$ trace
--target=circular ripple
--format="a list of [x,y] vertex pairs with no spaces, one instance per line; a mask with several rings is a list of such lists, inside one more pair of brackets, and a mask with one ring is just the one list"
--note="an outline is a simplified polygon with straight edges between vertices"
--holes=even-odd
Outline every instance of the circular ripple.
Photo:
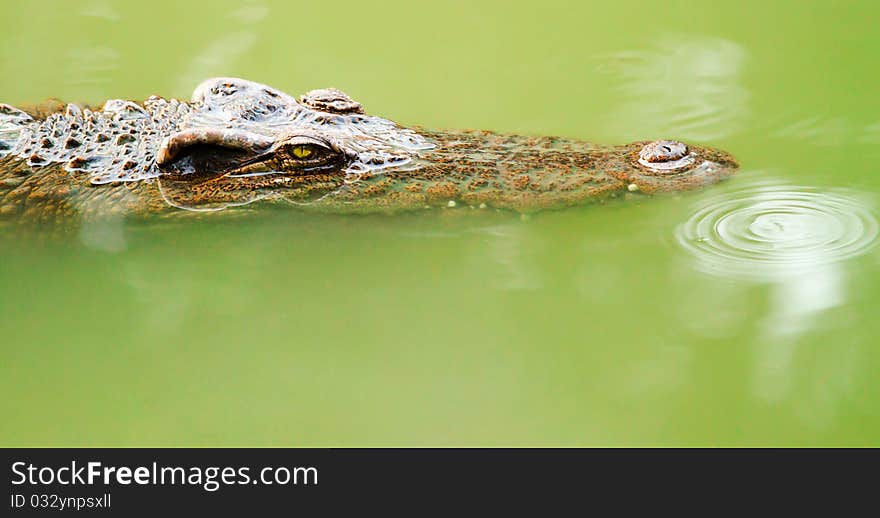
[[682,247],[696,258],[698,269],[719,275],[768,279],[798,274],[861,254],[873,245],[878,235],[878,224],[870,209],[853,194],[838,191],[820,192],[813,188],[776,185],[762,185],[719,195],[702,202],[691,218],[677,228],[677,238]]

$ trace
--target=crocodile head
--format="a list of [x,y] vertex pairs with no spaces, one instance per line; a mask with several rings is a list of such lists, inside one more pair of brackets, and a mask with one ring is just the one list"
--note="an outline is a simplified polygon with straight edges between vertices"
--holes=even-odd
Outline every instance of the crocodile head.
[[403,128],[390,121],[365,114],[363,106],[344,93],[334,89],[314,90],[294,99],[267,86],[239,79],[222,78],[207,81],[198,87],[193,96],[194,111],[180,130],[165,138],[157,155],[160,187],[169,203],[188,208],[221,207],[273,196],[304,204],[319,200],[328,205],[367,208],[423,206],[460,199],[471,205],[487,205],[524,209],[574,204],[588,198],[620,191],[660,192],[688,190],[716,182],[732,174],[739,166],[731,156],[721,151],[670,140],[638,142],[622,146],[606,146],[552,137],[523,137],[472,131],[435,131],[419,128]]
[[621,191],[661,192],[691,189],[721,180],[736,170],[736,161],[724,152],[667,140],[610,146],[553,137],[526,137],[474,131],[439,131],[402,127],[391,121],[366,114],[361,104],[336,89],[314,90],[296,98],[265,85],[236,78],[215,78],[198,85],[189,103],[152,97],[141,104],[119,100],[108,101],[99,112],[73,106],[40,120],[5,105],[0,107],[0,154],[11,154],[35,169],[56,163],[95,186],[133,182],[155,183],[163,200],[171,206],[196,210],[214,210],[268,198],[339,208],[409,208],[460,200],[468,204],[525,209],[574,204],[593,197]]

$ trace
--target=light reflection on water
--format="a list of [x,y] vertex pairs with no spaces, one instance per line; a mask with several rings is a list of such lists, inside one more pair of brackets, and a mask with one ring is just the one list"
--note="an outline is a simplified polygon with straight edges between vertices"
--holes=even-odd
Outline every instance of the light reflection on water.
[[865,253],[875,245],[878,235],[878,223],[871,205],[858,193],[842,190],[822,190],[812,187],[784,185],[762,182],[702,199],[691,217],[677,228],[677,241],[692,257],[694,268],[716,276],[763,283],[770,285],[770,310],[759,324],[757,340],[752,344],[755,361],[750,388],[756,397],[775,404],[797,393],[796,410],[802,419],[815,426],[827,425],[833,418],[837,400],[851,390],[855,376],[854,351],[844,343],[834,344],[831,361],[816,362],[814,368],[820,371],[807,387],[796,387],[799,337],[820,324],[820,317],[831,309],[845,305],[847,299],[845,261]]
[[715,141],[750,131],[757,131],[766,138],[801,141],[829,148],[855,143],[868,144],[880,141],[880,122],[862,123],[842,114],[817,114],[815,105],[808,111],[790,111],[774,115],[762,113],[755,118],[750,105],[752,94],[743,83],[750,57],[746,48],[733,40],[689,34],[665,34],[650,47],[626,50],[596,56],[598,73],[610,76],[613,82],[611,87],[624,96],[607,118],[606,125],[614,133],[633,140],[665,136],[701,141]]
[[258,32],[254,26],[265,18],[269,12],[269,7],[258,1],[245,3],[228,16],[235,19],[237,30],[226,33],[221,33],[219,37],[207,43],[206,47],[193,57],[187,67],[180,75],[177,88],[181,91],[187,91],[208,77],[232,75],[231,67],[243,57],[247,55],[256,44],[258,37]]
[[865,130],[863,134],[860,138],[860,142],[871,143],[876,143],[880,142],[880,122],[877,122],[868,126]]
[[[232,68],[251,52],[258,38],[257,24],[266,19],[270,11],[268,6],[260,0],[245,1],[226,16],[234,25],[228,29],[218,25],[216,37],[205,41],[202,50],[195,52],[185,65],[176,75],[178,91],[187,91],[207,77],[232,74]],[[71,45],[65,50],[63,81],[75,92],[92,102],[101,102],[113,90],[108,87],[114,79],[113,75],[121,72],[127,74],[132,65],[125,60],[131,58],[126,52],[128,48],[126,41],[115,41],[109,38],[99,38],[100,44],[95,44],[95,37],[70,38]],[[78,17],[77,24],[105,28],[110,24],[116,24],[130,18],[120,12],[117,6],[105,0],[92,0],[85,3],[72,15]],[[167,95],[172,92],[153,92]],[[125,94],[116,93],[119,97]]]
[[741,73],[747,57],[745,49],[735,42],[726,39],[695,36],[670,35],[661,38],[654,48],[626,51],[600,56],[599,71],[612,75],[619,83],[616,88],[624,95],[624,100],[610,117],[608,124],[616,132],[634,140],[653,136],[674,135],[678,138],[701,140],[712,140],[734,134],[749,116],[749,92],[741,85]]
[[870,207],[855,194],[840,190],[820,190],[816,188],[763,183],[705,198],[688,221],[678,227],[677,236],[680,245],[692,255],[697,269],[716,275],[767,281],[783,280],[815,271],[863,253],[874,244],[878,234],[878,224]]
[[222,72],[244,55],[253,47],[257,40],[256,33],[249,31],[238,31],[223,36],[211,42],[191,60],[187,68],[180,76],[177,88],[182,91],[186,91],[209,77],[227,75]]
[[677,228],[677,239],[681,247],[690,254],[696,269],[715,276],[769,283],[773,286],[773,311],[764,319],[768,337],[796,336],[809,327],[812,317],[845,302],[843,261],[867,252],[875,244],[878,234],[878,223],[870,206],[855,193],[841,190],[820,190],[810,187],[782,185],[762,182],[736,190],[722,193],[703,199],[691,217]]
[[446,229],[442,231],[437,230],[413,232],[409,231],[401,234],[406,237],[428,241],[441,240],[456,240],[472,236],[479,236],[478,244],[473,251],[472,263],[476,268],[488,261],[494,265],[490,274],[486,279],[487,287],[504,292],[539,290],[544,284],[540,269],[533,263],[531,253],[538,237],[529,233],[527,226],[522,220],[509,218],[507,222],[487,225],[478,219],[474,226],[466,225],[453,231]]
[[779,122],[779,127],[771,130],[769,136],[778,138],[803,141],[819,146],[838,147],[853,139],[854,135],[860,134],[859,129],[853,127],[852,123],[843,117],[824,117],[816,115],[812,115],[797,119],[790,117]]
[[871,144],[880,141],[880,123],[871,123],[865,124],[843,115],[826,115],[811,113],[796,113],[792,112],[780,115],[772,119],[756,122],[762,134],[769,138],[808,143],[812,145],[830,149],[843,147],[854,144]]
[[118,51],[110,47],[104,46],[76,46],[67,51],[65,56],[67,82],[71,85],[97,87],[105,86],[109,81],[111,73],[119,67],[120,55]]
[[80,13],[82,16],[107,20],[115,22],[120,20],[122,18],[109,0],[92,0],[88,2],[81,8]]

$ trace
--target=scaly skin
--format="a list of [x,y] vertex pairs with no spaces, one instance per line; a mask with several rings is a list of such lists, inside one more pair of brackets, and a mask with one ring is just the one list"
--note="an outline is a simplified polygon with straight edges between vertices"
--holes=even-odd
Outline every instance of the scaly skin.
[[110,100],[101,112],[49,103],[22,111],[3,105],[0,115],[0,149],[7,155],[0,159],[0,218],[39,222],[118,215],[135,216],[183,216],[252,204],[287,203],[306,209],[334,212],[387,212],[434,206],[488,207],[526,211],[575,205],[630,190],[646,193],[689,190],[716,182],[735,172],[739,164],[726,152],[668,141],[638,142],[621,146],[607,146],[561,138],[516,136],[477,131],[442,131],[400,127],[389,121],[364,114],[361,105],[337,90],[315,90],[297,100],[269,87],[238,79],[214,79],[201,84],[190,103],[153,98],[140,104]]

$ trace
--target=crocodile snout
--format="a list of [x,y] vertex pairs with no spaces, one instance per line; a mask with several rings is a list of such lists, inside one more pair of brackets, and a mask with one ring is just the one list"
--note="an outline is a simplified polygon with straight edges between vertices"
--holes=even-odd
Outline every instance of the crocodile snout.
[[695,145],[689,145],[683,142],[674,140],[657,140],[648,142],[636,142],[629,146],[628,157],[628,168],[614,175],[627,184],[627,188],[631,191],[637,190],[646,193],[684,191],[693,189],[718,182],[734,174],[739,166],[736,160],[727,153],[716,149]]

